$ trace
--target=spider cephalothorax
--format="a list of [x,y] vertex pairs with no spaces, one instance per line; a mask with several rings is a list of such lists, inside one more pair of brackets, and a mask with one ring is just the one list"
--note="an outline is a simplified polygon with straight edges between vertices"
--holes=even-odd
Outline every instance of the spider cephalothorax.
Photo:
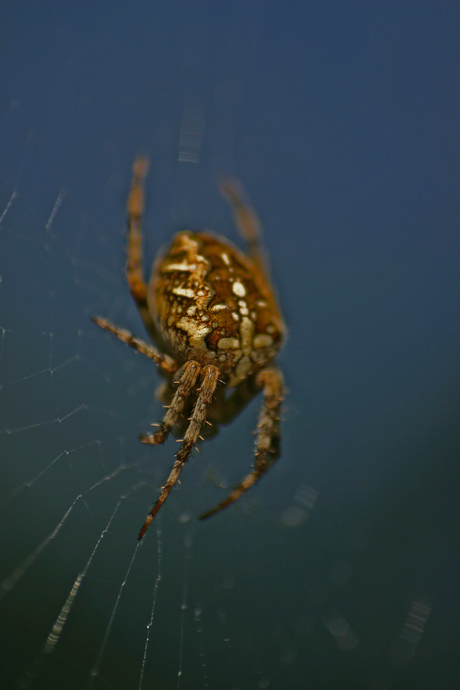
[[219,383],[236,390],[227,398],[221,395],[215,422],[228,422],[247,402],[250,396],[248,382],[254,383],[253,389],[263,389],[264,399],[259,419],[254,468],[223,502],[199,517],[206,518],[228,506],[252,486],[276,459],[279,442],[279,416],[283,393],[283,381],[281,373],[271,362],[281,347],[285,333],[285,327],[272,289],[267,262],[261,241],[261,228],[256,214],[245,200],[241,186],[235,180],[227,180],[221,184],[221,191],[231,204],[237,226],[248,245],[248,256],[223,237],[210,232],[179,232],[168,249],[155,260],[148,287],[143,278],[141,221],[144,204],[143,182],[148,170],[148,161],[138,157],[133,166],[133,179],[128,204],[128,241],[127,280],[145,325],[161,347],[157,349],[101,317],[93,317],[96,323],[150,358],[170,376],[177,387],[163,420],[156,433],[140,437],[143,442],[154,445],[164,442],[192,393],[196,392],[196,401],[174,466],[157,502],[148,517],[139,535],[140,540],[176,481],[196,442]]

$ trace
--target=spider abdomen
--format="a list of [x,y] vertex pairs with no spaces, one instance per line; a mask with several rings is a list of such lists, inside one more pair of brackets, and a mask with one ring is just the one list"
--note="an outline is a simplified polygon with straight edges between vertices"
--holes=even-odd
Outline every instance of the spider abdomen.
[[285,328],[272,291],[254,262],[226,239],[210,232],[187,232],[177,233],[168,251],[156,260],[149,285],[149,309],[164,339],[174,354],[182,361],[193,359],[203,366],[213,363],[228,379],[228,385],[233,386],[266,365],[276,355],[282,344]]

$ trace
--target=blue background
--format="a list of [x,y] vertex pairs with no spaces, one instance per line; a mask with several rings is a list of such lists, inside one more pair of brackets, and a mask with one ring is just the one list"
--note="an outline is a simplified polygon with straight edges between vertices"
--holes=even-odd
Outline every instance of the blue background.
[[[459,553],[459,228],[460,10],[456,2],[4,2],[1,12],[0,111],[0,245],[1,423],[1,687],[68,688],[138,688],[148,625],[155,600],[142,688],[347,688],[373,690],[456,687],[458,677]],[[193,458],[138,551],[135,536],[172,463],[174,440],[159,449],[145,448],[136,439],[163,411],[153,394],[159,379],[151,364],[90,324],[96,312],[145,337],[124,279],[124,217],[132,159],[141,150],[152,158],[145,229],[147,265],[175,229],[211,227],[238,242],[229,211],[215,187],[222,170],[241,178],[262,219],[273,269],[290,337],[279,358],[289,390],[284,407],[282,457],[266,478],[233,508],[204,524],[194,518],[226,494],[219,485],[233,486],[250,466],[259,398]],[[53,653],[41,650],[79,574],[84,575]],[[415,610],[425,611],[413,629]],[[195,162],[182,161],[185,149]]]

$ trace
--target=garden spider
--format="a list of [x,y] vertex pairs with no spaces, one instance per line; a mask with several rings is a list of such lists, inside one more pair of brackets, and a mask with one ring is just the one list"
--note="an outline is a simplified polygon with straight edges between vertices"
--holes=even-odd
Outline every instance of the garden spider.
[[[262,243],[260,223],[255,212],[245,199],[243,190],[236,180],[225,179],[220,190],[231,206],[236,224],[248,247],[248,256],[224,238],[211,232],[180,232],[176,234],[169,249],[155,260],[148,286],[144,281],[142,259],[142,217],[144,209],[144,182],[149,166],[147,158],[138,157],[133,164],[133,177],[128,202],[128,240],[126,274],[129,287],[145,326],[158,349],[101,317],[92,317],[95,323],[154,361],[170,379],[170,405],[157,431],[140,437],[142,442],[153,445],[164,442],[183,411],[190,409],[188,424],[172,470],[138,536],[141,540],[174,485],[200,434],[207,417],[216,423],[226,423],[236,416],[255,394],[262,388],[264,397],[258,423],[254,468],[222,502],[199,517],[205,519],[229,506],[258,481],[278,458],[280,409],[283,398],[283,378],[279,369],[271,362],[282,345],[286,329],[272,289],[267,261]],[[191,409],[186,400],[196,391],[196,404]],[[235,390],[227,396],[223,387],[217,387],[219,383]]]

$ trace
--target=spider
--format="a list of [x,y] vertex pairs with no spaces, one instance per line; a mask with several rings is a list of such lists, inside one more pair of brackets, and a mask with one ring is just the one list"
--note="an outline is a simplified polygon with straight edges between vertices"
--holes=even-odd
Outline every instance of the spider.
[[[254,468],[223,501],[199,517],[205,519],[228,507],[259,480],[278,458],[280,409],[283,398],[283,376],[272,361],[283,344],[286,330],[271,284],[268,262],[262,243],[262,232],[258,217],[246,199],[243,188],[236,180],[226,179],[220,185],[221,192],[232,208],[235,223],[247,245],[248,256],[222,236],[209,231],[184,231],[176,234],[170,247],[155,259],[148,285],[144,282],[142,252],[142,219],[144,208],[144,184],[149,166],[148,158],[138,156],[132,167],[132,182],[127,207],[128,239],[126,272],[127,282],[146,328],[157,347],[137,338],[130,332],[99,316],[92,317],[94,322],[155,362],[169,381],[170,404],[157,430],[139,437],[144,444],[161,445],[186,410],[188,424],[171,472],[156,503],[150,512],[138,536],[140,541],[174,485],[198,438],[205,422],[210,426],[231,421],[259,390],[263,390],[263,402],[258,421]],[[197,396],[194,406],[189,405],[193,395]]]

